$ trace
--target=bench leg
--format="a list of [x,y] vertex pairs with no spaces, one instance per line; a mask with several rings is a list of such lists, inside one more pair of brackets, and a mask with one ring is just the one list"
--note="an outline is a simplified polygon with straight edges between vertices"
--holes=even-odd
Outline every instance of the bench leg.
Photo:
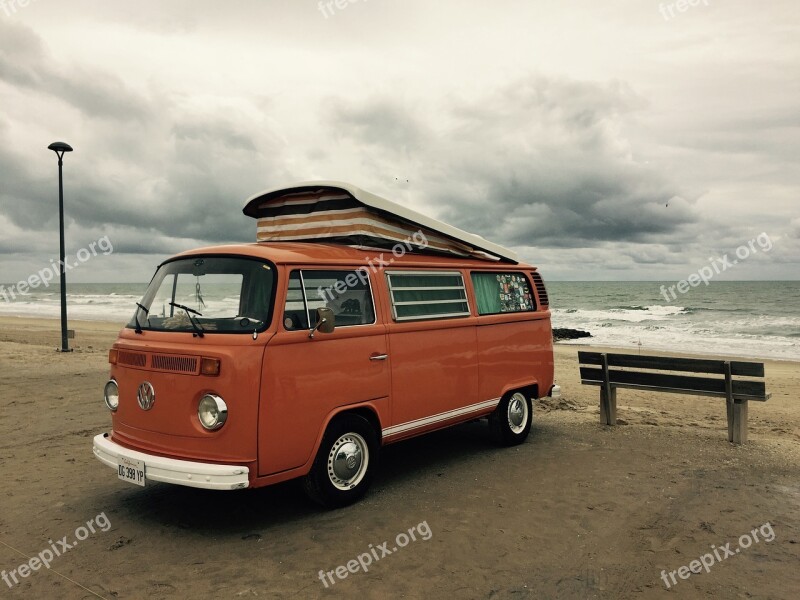
[[610,398],[607,396],[605,388],[601,386],[600,413],[600,422],[604,425],[616,425],[617,418],[616,399],[617,391],[615,387],[611,387],[610,392]]
[[734,404],[733,400],[726,400],[727,425],[728,431],[728,441],[733,443],[733,434],[734,412]]
[[747,442],[748,436],[748,400],[737,400],[727,405],[728,411],[728,419],[729,441],[736,444],[743,444]]

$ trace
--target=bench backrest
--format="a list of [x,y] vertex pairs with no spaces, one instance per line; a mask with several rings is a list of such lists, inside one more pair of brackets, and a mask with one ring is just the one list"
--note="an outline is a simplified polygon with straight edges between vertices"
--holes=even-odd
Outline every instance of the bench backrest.
[[[594,385],[610,385],[616,387],[636,388],[725,397],[730,396],[735,399],[764,400],[769,398],[764,381],[731,379],[735,377],[764,378],[764,363],[657,356],[649,356],[579,351],[579,363],[584,366],[580,367],[582,383]],[[722,375],[722,377],[703,377],[672,374],[657,371],[685,372],[712,375]]]

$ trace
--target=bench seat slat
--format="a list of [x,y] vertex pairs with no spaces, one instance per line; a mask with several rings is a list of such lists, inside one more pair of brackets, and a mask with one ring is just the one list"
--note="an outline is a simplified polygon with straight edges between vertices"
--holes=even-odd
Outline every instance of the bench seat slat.
[[[607,354],[609,366],[671,371],[721,374],[725,373],[724,365],[725,361],[719,360],[655,356],[622,354]],[[765,377],[764,364],[755,362],[731,361],[731,371],[733,376],[758,377]],[[579,363],[589,365],[602,365],[602,353],[596,352],[578,351]]]
[[[681,394],[686,394],[691,393],[691,395],[714,397],[721,397],[725,396],[714,392],[680,389],[667,388],[636,384],[613,384],[613,388],[632,389],[647,391],[654,391]],[[764,397],[758,396],[738,396],[734,394],[734,399],[739,400],[762,401],[766,401],[771,397],[771,393],[766,393]],[[580,383],[587,385],[594,385],[601,386],[603,382],[585,380]]]
[[[725,380],[721,378],[698,377],[663,373],[633,372],[610,369],[609,374],[610,381],[615,387],[655,388],[666,388],[670,391],[682,393],[695,393],[701,395],[711,395],[725,397]],[[765,400],[769,398],[764,381],[749,381],[733,380],[733,397],[740,399]],[[581,383],[593,385],[603,385],[603,373],[602,368],[580,367]]]

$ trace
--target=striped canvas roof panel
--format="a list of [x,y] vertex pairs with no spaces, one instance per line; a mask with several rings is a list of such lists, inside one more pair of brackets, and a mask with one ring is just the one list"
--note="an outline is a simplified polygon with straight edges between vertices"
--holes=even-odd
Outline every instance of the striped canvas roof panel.
[[[387,210],[394,207],[412,215],[419,214],[377,197],[381,208],[363,202],[347,189],[324,185],[316,186],[307,184],[300,187],[282,189],[254,197],[244,209],[245,214],[257,219],[257,242],[316,241],[362,247],[391,248],[401,242],[407,250],[438,253],[496,261],[503,258],[509,261],[510,257],[487,252],[453,236],[409,220]],[[435,220],[419,215],[419,219],[438,224]],[[442,224],[442,228],[460,231]]]

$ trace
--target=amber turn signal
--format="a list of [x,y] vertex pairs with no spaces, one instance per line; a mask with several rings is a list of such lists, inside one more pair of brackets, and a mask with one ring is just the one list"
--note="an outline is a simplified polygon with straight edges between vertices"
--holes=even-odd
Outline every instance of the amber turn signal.
[[202,375],[213,376],[218,376],[220,372],[220,360],[216,358],[211,358],[203,357],[201,360],[200,371]]
[[108,358],[108,362],[113,365],[116,365],[118,361],[118,350],[116,349],[110,349],[109,351]]

